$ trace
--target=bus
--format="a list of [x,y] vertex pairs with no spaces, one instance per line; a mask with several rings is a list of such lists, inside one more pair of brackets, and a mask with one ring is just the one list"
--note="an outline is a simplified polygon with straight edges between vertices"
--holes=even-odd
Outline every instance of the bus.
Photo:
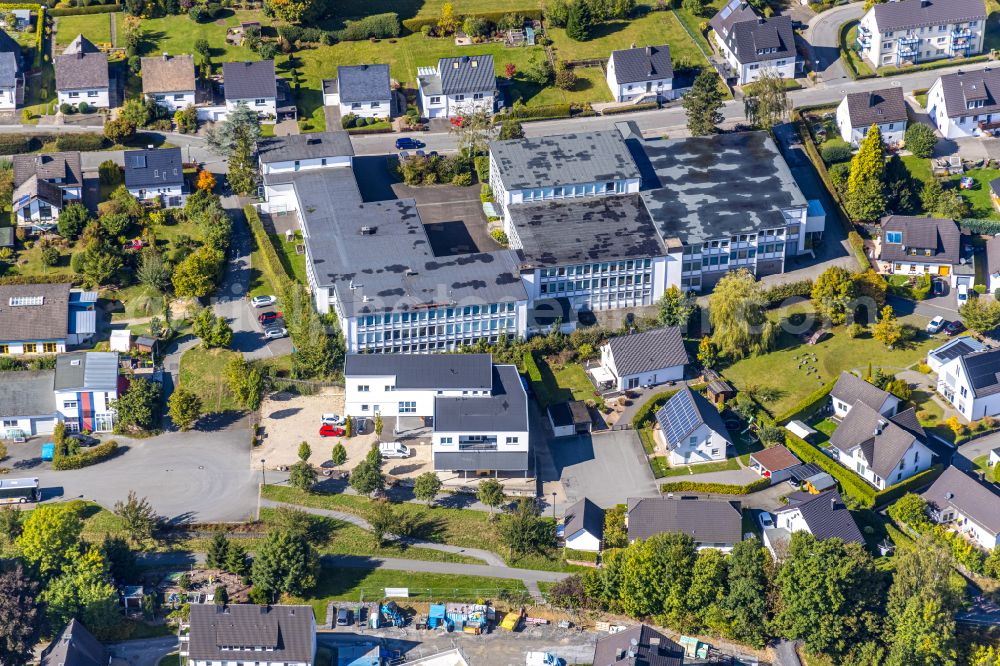
[[40,499],[39,483],[37,478],[24,478],[20,479],[0,479],[0,504],[6,504],[36,502]]

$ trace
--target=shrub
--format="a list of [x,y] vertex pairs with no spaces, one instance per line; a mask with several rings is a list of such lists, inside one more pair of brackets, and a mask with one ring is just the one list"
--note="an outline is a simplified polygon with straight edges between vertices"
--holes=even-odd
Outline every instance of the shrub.
[[67,115],[74,113],[75,109],[71,104],[65,102],[59,105],[59,109],[62,114]]
[[58,456],[53,459],[52,464],[53,469],[61,471],[66,470],[78,469],[102,462],[115,454],[119,444],[114,440],[110,440],[101,444],[71,456]]
[[555,79],[556,86],[563,90],[571,90],[576,85],[577,77],[574,71],[568,68],[563,68],[557,72]]
[[81,101],[78,105],[78,109],[81,114],[89,114],[92,110],[89,104],[85,101]]
[[341,121],[343,129],[348,129],[352,128],[356,126],[358,120],[358,116],[352,113],[348,113],[348,114],[342,117]]
[[69,133],[58,136],[55,143],[57,151],[76,151],[87,152],[101,150],[105,147],[105,139],[102,135],[93,133]]
[[812,281],[808,280],[802,280],[794,282],[779,284],[764,290],[763,294],[768,303],[768,307],[774,307],[780,304],[787,299],[795,297],[811,298]]
[[19,134],[0,134],[0,154],[10,155],[31,152],[41,145],[42,142],[47,141],[49,137],[33,137],[29,135]]
[[814,446],[790,433],[786,433],[786,446],[805,463],[813,463],[835,478],[840,484],[841,490],[859,505],[865,508],[873,508],[875,504],[875,490],[854,473],[827,456]]
[[854,339],[861,337],[866,331],[866,327],[859,323],[853,323],[848,327],[847,332],[849,338]]
[[490,236],[499,244],[505,247],[509,245],[509,239],[507,235],[503,230],[499,229],[495,229],[490,232]]
[[47,266],[55,266],[59,263],[60,253],[56,247],[48,246],[41,251],[41,259],[43,264]]
[[824,162],[828,165],[850,161],[852,157],[852,151],[849,144],[841,140],[832,140],[825,143],[821,149],[821,155]]
[[909,126],[905,133],[905,147],[913,153],[915,157],[924,158],[930,158],[937,141],[937,137],[935,131],[931,128],[923,123],[915,122]]
[[806,418],[811,416],[823,406],[835,383],[835,380],[817,389],[784,412],[775,416],[775,422],[781,424],[785,423],[791,420]]
[[687,491],[709,493],[735,495],[744,495],[759,491],[769,487],[771,483],[770,478],[762,478],[745,485],[741,485],[717,483],[706,483],[690,481],[671,482],[662,484],[660,489],[662,493],[675,492],[683,492]]
[[461,186],[468,186],[472,185],[473,178],[471,172],[466,171],[466,172],[456,174],[451,181],[452,185]]
[[398,37],[401,31],[401,27],[398,14],[390,12],[379,14],[370,15],[361,19],[347,22],[345,28],[337,33],[337,37],[344,41],[354,41],[375,38],[380,39]]
[[613,115],[654,109],[658,108],[658,104],[655,102],[645,102],[645,103],[625,105],[607,108],[602,111],[602,115]]
[[474,167],[479,181],[485,184],[489,182],[489,165],[490,161],[488,156],[478,156],[474,158]]
[[635,430],[639,430],[644,427],[653,423],[655,417],[655,413],[678,391],[674,390],[670,390],[653,395],[637,412],[632,419],[632,425]]
[[848,235],[849,242],[853,249],[862,269],[867,269],[871,266],[865,250],[863,240],[857,231],[851,231]]

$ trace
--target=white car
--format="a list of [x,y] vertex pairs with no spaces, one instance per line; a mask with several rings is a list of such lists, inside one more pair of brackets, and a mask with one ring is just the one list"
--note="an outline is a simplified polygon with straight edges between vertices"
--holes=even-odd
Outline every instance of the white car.
[[958,286],[957,293],[957,301],[959,306],[963,305],[964,303],[968,301],[969,296],[969,292],[967,284],[963,284]]
[[277,300],[275,296],[271,295],[259,295],[261,296],[256,296],[251,299],[251,305],[256,308],[266,307],[275,304]]
[[758,521],[762,529],[770,529],[775,526],[772,518],[769,512],[763,511],[758,514]]
[[288,333],[287,329],[282,327],[271,327],[264,330],[264,337],[267,339],[277,339],[287,337]]
[[398,442],[381,442],[379,445],[379,450],[383,458],[408,458],[411,454],[410,449],[406,446]]
[[926,329],[927,333],[934,334],[938,332],[942,329],[946,322],[943,316],[936,316],[927,324]]
[[345,418],[340,415],[332,413],[324,413],[321,417],[321,424],[326,425],[332,425],[339,426],[345,424]]

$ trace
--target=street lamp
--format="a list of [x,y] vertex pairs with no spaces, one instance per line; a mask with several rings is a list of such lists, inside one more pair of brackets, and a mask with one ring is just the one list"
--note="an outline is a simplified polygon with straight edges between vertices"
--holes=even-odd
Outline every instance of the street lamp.
[[553,519],[556,520],[556,493],[554,490],[552,493],[552,501]]
[[262,458],[261,461],[262,483],[262,487],[266,486],[265,469],[265,464],[266,460]]

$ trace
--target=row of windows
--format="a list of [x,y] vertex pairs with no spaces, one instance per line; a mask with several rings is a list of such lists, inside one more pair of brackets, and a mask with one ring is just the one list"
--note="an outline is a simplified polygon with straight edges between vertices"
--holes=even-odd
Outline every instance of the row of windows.
[[614,181],[603,183],[591,183],[522,190],[522,200],[526,202],[531,201],[537,201],[558,198],[565,198],[598,194],[623,193],[627,189],[624,181]]
[[[482,443],[490,440],[489,436],[481,435],[471,435],[464,438],[464,443]],[[439,441],[440,445],[450,445],[454,443],[454,439],[451,435],[446,437],[441,437]],[[510,445],[515,445],[519,443],[519,437],[515,436],[507,436],[505,439],[505,444]]]
[[[89,90],[91,91],[87,91],[87,98],[95,98],[99,96],[99,91],[93,90]],[[70,92],[68,95],[69,98],[75,99],[80,97],[80,92]]]
[[[441,104],[441,96],[431,96],[429,99],[429,103],[432,105],[436,105]],[[474,93],[471,98],[476,101],[484,99],[484,93]],[[459,94],[455,96],[455,101],[460,102],[465,100],[465,94]]]
[[482,340],[495,344],[500,338],[496,335],[484,336],[477,338],[467,338],[456,340],[445,340],[407,344],[375,346],[371,344],[363,345],[359,343],[357,350],[375,353],[394,353],[392,354],[430,352],[446,350],[455,350],[462,346],[470,346]]
[[[57,344],[50,342],[41,344],[41,353],[57,353]],[[23,353],[38,353],[38,349],[39,345],[36,343],[23,343]],[[10,354],[10,345],[6,344],[0,344],[0,354]]]
[[[932,32],[935,30],[935,26],[926,26],[913,30],[911,30],[904,34],[911,36],[918,34],[924,34]],[[953,29],[957,31],[965,28],[972,29],[978,27],[979,23],[977,22],[969,22],[967,23],[955,23]],[[943,32],[947,30],[948,25],[938,25],[936,28],[937,32]],[[893,31],[888,31],[884,33],[884,37],[891,37],[894,35]]]
[[389,324],[431,321],[483,315],[494,315],[502,313],[512,313],[515,309],[515,302],[506,302],[487,305],[475,305],[453,308],[440,308],[410,312],[400,312],[362,316],[358,318],[358,327],[380,326]]
[[590,264],[544,269],[539,270],[541,277],[559,277],[567,275],[586,275],[638,269],[647,269],[651,267],[651,259],[646,259],[637,260],[628,260],[616,262],[605,262],[598,264]]
[[494,333],[513,331],[517,320],[512,318],[492,320],[487,322],[466,322],[462,324],[452,324],[422,327],[414,329],[407,329],[387,331],[362,332],[357,334],[356,339],[359,346],[365,345],[386,343],[399,340],[408,340],[412,338],[422,338],[432,336],[445,336]]
[[645,273],[644,275],[613,277],[607,278],[549,282],[540,284],[540,293],[545,294],[587,290],[593,289],[610,288],[614,289],[623,286],[628,286],[651,283],[651,275]]

